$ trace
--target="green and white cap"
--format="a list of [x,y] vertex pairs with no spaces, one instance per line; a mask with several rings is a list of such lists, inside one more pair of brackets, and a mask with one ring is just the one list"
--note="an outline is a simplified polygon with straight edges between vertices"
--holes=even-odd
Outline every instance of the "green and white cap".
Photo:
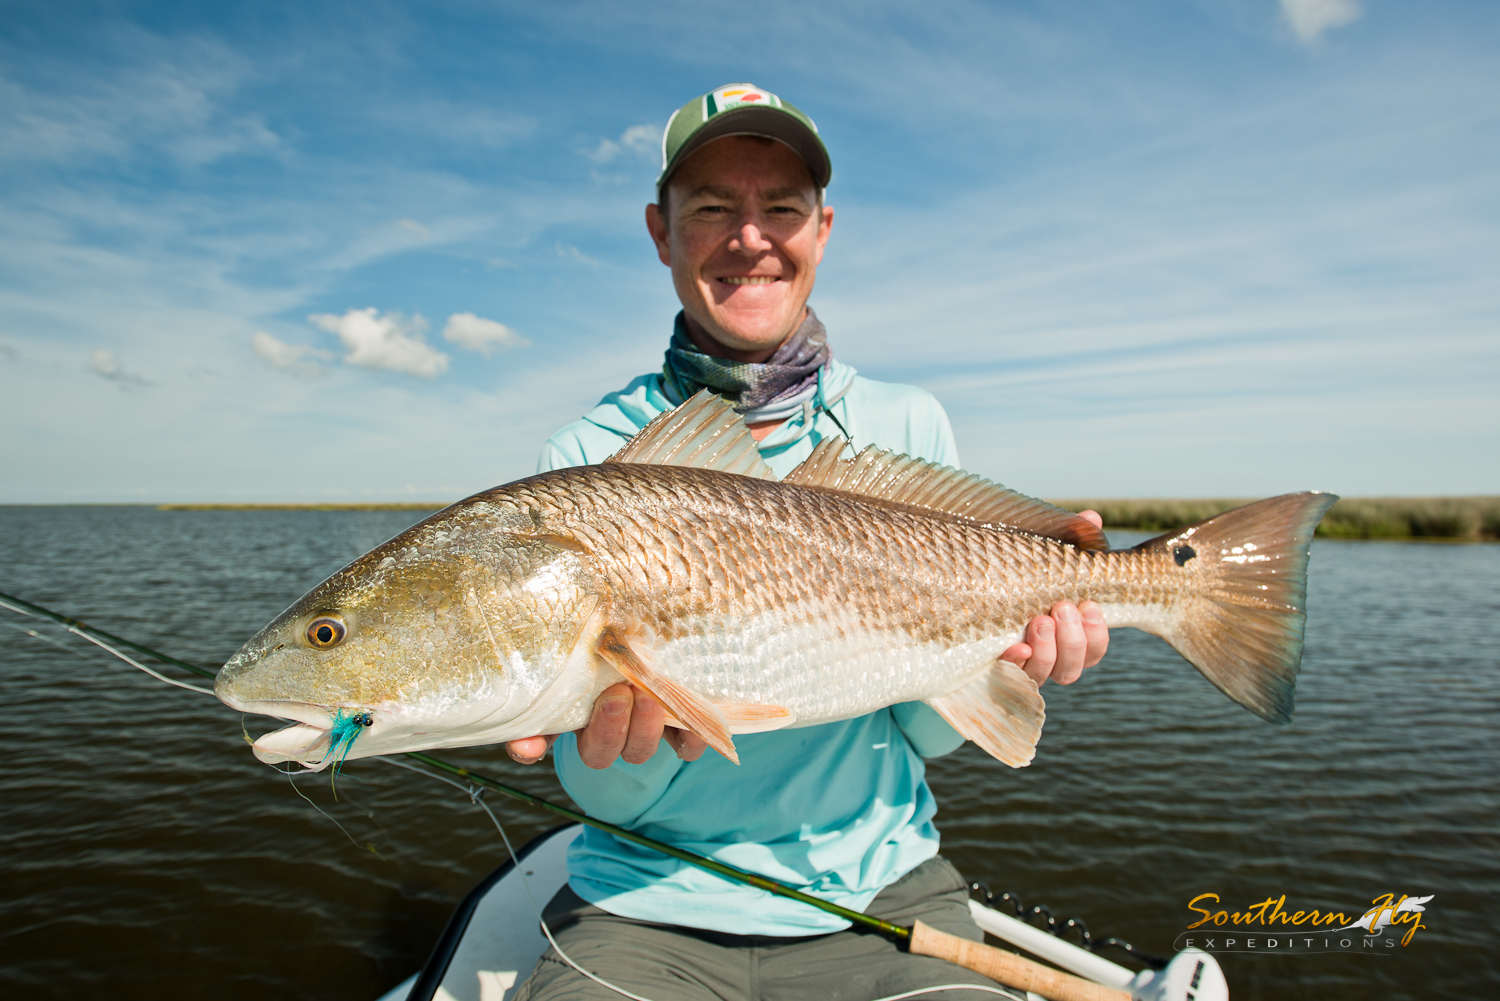
[[747,82],[723,86],[684,105],[672,115],[663,134],[663,168],[656,182],[659,193],[675,170],[691,153],[712,140],[731,135],[757,135],[780,141],[798,153],[807,164],[818,187],[825,188],[831,179],[831,161],[814,122],[805,113],[776,95]]

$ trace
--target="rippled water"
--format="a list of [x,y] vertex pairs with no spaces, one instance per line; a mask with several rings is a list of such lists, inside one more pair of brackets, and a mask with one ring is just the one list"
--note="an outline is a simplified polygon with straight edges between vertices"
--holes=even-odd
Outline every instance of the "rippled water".
[[[1494,713],[1500,700],[1500,546],[1316,542],[1308,645],[1294,726],[1271,728],[1227,701],[1157,639],[1121,630],[1104,665],[1067,690],[1048,685],[1048,725],[1034,766],[1013,772],[969,748],[931,764],[946,852],[968,875],[1165,955],[1190,921],[1189,899],[1213,891],[1233,910],[1286,893],[1289,905],[1362,912],[1378,893],[1435,894],[1412,945],[1378,953],[1221,955],[1235,998],[1418,998],[1486,996],[1500,980],[1492,907],[1500,895],[1500,773]],[[0,777],[0,986],[7,997],[277,997],[373,998],[420,966],[454,903],[504,856],[490,822],[455,789],[374,761],[356,761],[339,777],[336,802],[326,776],[299,780],[298,788],[251,758],[237,717],[209,698],[156,683],[69,635],[0,609],[0,696],[5,768]],[[163,512],[148,508],[0,508],[0,588],[204,666],[219,664],[262,624],[331,571],[417,519],[411,512]],[[482,747],[447,754],[543,796],[563,798],[548,768],[523,768]],[[499,803],[513,837],[526,838],[554,825],[548,815]]]

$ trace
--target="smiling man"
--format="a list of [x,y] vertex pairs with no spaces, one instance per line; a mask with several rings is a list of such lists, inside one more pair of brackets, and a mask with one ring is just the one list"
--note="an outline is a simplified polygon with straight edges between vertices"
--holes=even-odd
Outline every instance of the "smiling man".
[[[834,221],[822,195],[832,173],[828,153],[811,119],[772,93],[736,83],[689,102],[667,124],[657,201],[646,208],[646,224],[681,302],[662,371],[641,376],[547,440],[540,470],[603,461],[658,415],[705,387],[721,394],[744,416],[775,474],[789,473],[825,437],[842,434],[857,448],[873,445],[957,467],[952,430],[940,405],[923,389],[865,379],[832,355],[823,326],[807,303]],[[692,734],[664,726],[665,711],[650,695],[621,683],[602,693],[589,726],[575,733],[513,741],[508,748],[517,761],[536,762],[554,742],[558,776],[573,799],[592,815],[900,924],[915,920],[977,940],[983,936],[967,914],[965,881],[937,852],[936,805],[924,779],[923,759],[955,750],[964,739],[924,703],[899,705],[851,721],[736,737],[741,764],[734,767]],[[572,962],[650,1001],[723,998],[871,998],[935,985],[992,983],[955,965],[907,953],[824,912],[737,884],[587,828],[569,852],[569,882],[544,912],[568,960],[551,949],[520,993],[526,999],[619,997],[581,974]],[[1004,653],[1037,681],[1071,682],[1103,655],[1109,638],[1097,605],[1060,604],[1030,623],[1024,640]],[[960,989],[924,997],[978,996]]]

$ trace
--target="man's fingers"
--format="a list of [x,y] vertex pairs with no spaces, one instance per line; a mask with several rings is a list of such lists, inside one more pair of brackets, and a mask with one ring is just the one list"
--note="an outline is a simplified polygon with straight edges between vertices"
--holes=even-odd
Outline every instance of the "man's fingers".
[[638,689],[632,689],[634,698],[627,737],[619,756],[630,764],[642,764],[654,756],[663,737],[665,711],[653,696]]
[[668,726],[664,731],[663,738],[668,741],[682,761],[696,761],[704,752],[708,746],[705,740],[697,734],[690,731]]
[[1024,642],[1017,642],[1001,654],[999,659],[1004,660],[1023,667],[1033,655],[1032,647]]
[[1070,602],[1059,602],[1051,609],[1051,617],[1055,623],[1056,659],[1050,676],[1052,680],[1064,685],[1070,684],[1081,675],[1088,650],[1082,615],[1077,606]]
[[1096,665],[1106,653],[1109,642],[1109,635],[1102,609],[1096,602],[1086,601],[1078,606],[1083,620],[1083,628],[1086,640],[1087,650],[1083,666],[1087,668]]
[[631,723],[633,698],[631,685],[618,683],[606,689],[596,701],[594,712],[589,724],[576,732],[580,758],[589,767],[597,769],[607,768],[618,758],[625,747]]
[[526,764],[534,764],[542,759],[557,735],[547,735],[519,739],[507,742],[506,749],[510,756],[519,763]]
[[1097,528],[1102,529],[1103,523],[1102,516],[1094,510],[1090,509],[1078,513],[1081,518],[1092,523]]
[[1040,686],[1052,672],[1056,657],[1055,624],[1050,616],[1035,616],[1028,625],[1025,636],[1025,644],[1031,647],[1032,653],[1025,663],[1021,664],[1022,670]]

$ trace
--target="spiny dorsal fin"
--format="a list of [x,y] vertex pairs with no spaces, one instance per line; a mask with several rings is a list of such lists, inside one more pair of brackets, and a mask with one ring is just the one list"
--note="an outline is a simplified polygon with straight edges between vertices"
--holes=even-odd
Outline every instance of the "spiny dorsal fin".
[[827,485],[823,482],[849,463],[840,458],[849,446],[848,441],[840,436],[826,437],[818,443],[808,457],[793,470],[782,482],[806,485]]
[[700,391],[680,406],[655,418],[606,462],[614,463],[667,465],[709,469],[763,479],[775,479],[774,475],[762,459],[755,441],[740,415],[721,398],[705,389]]
[[1101,530],[1075,514],[965,472],[869,446],[852,459],[839,458],[846,443],[841,437],[821,441],[805,461],[783,479],[785,483],[820,487],[933,509],[1002,528],[1051,538],[1087,550],[1107,550],[1109,546]]

